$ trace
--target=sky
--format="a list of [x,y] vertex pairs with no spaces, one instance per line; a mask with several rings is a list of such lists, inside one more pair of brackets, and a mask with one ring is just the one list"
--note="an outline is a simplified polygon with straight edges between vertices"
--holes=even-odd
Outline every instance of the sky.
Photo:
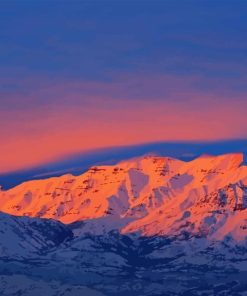
[[180,0],[150,1],[138,0],[92,1],[32,0],[28,1],[2,0],[0,6],[0,174],[6,174],[52,163],[82,153],[89,153],[115,147],[149,147],[150,143],[188,142],[192,143],[230,141],[247,138],[247,95],[247,1],[243,0]]

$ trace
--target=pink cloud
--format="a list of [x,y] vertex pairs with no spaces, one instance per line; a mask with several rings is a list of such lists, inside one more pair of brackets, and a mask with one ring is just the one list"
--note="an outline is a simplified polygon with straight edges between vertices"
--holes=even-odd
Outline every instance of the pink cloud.
[[[149,78],[141,77],[118,77],[113,83],[79,82],[74,82],[44,86],[31,91],[24,97],[17,94],[10,99],[18,105],[20,100],[25,103],[33,102],[29,105],[22,105],[18,108],[15,107],[0,111],[1,120],[0,131],[1,136],[0,155],[0,173],[29,167],[57,159],[69,154],[102,147],[129,145],[158,141],[197,140],[214,140],[245,137],[247,120],[245,114],[247,103],[244,97],[236,97],[234,101],[226,99],[219,94],[205,93],[192,87],[198,78],[188,77],[188,78],[165,76]],[[163,88],[167,88],[167,97],[161,98]],[[128,87],[135,89],[138,95],[134,96],[133,92],[129,92]],[[145,93],[145,84],[149,84],[150,91]],[[142,89],[144,99],[138,91],[138,84]],[[157,91],[158,86],[160,91],[156,97]],[[151,90],[154,89],[154,97]]]

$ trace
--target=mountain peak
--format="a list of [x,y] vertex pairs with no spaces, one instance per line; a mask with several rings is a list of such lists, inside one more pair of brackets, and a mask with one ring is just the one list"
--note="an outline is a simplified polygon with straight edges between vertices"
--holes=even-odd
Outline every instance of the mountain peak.
[[242,165],[244,161],[244,157],[242,153],[233,153],[231,154],[227,154],[215,156],[211,155],[208,155],[204,154],[197,158],[189,162],[191,166],[191,164],[192,164],[197,167],[202,167],[210,169],[211,168],[227,171],[230,170],[234,170],[238,168]]
[[217,155],[203,154],[196,159],[212,159],[220,161],[224,160],[228,162],[233,162],[240,163],[241,165],[242,161],[243,163],[244,157],[243,153],[226,153],[228,154]]

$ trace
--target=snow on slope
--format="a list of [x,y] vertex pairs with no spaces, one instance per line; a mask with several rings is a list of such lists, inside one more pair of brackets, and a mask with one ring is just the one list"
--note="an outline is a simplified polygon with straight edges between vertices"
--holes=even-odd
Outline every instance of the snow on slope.
[[25,217],[16,217],[0,212],[0,258],[5,258],[12,257],[16,259],[21,258],[29,258],[32,256],[40,255],[44,252],[47,252],[48,250],[58,246],[61,243],[67,239],[72,238],[72,232],[65,227],[62,223],[55,221],[44,219],[33,218]]
[[[137,217],[145,215],[148,210],[160,205],[162,201],[163,192],[157,194],[158,196],[152,200],[149,197],[152,192],[153,188],[159,188],[162,184],[165,177],[174,174],[178,167],[183,164],[181,161],[165,158],[160,158],[146,157],[143,158],[125,162],[115,166],[105,166],[93,167],[80,176],[65,175],[61,177],[50,178],[45,180],[32,181],[26,182],[7,191],[1,192],[0,198],[1,202],[0,209],[5,212],[16,215],[23,215],[39,217],[52,218],[68,223],[80,220],[97,218],[106,216],[112,214],[119,216],[133,216]],[[143,201],[146,205],[141,205]]]
[[242,240],[247,234],[247,166],[241,166],[243,159],[243,154],[229,154],[218,156],[202,156],[190,162],[186,162],[166,157],[159,157],[149,156],[126,161],[114,166],[103,166],[93,167],[80,176],[66,175],[59,177],[42,180],[26,182],[7,191],[0,192],[0,210],[15,215],[25,215],[35,217],[53,218],[65,223],[84,221],[83,230],[95,233],[119,229],[124,233],[139,232],[146,236],[159,235],[177,235],[188,233],[199,236],[206,236],[216,240],[222,239],[228,235],[232,235],[236,240]]
[[74,286],[62,284],[59,282],[53,281],[49,283],[42,280],[35,280],[22,275],[13,275],[9,276],[5,275],[0,275],[0,295],[5,296],[15,295],[24,296],[44,296],[42,295],[56,296],[103,296],[103,294],[94,290],[81,286]]

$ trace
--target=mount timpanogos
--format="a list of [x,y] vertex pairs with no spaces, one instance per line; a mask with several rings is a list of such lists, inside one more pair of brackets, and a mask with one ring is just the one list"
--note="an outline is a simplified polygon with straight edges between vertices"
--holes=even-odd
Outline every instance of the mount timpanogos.
[[244,164],[242,154],[229,154],[218,156],[202,156],[189,162],[185,162],[167,157],[148,156],[127,160],[111,166],[96,166],[79,176],[67,174],[63,176],[25,182],[11,189],[0,191],[0,296],[7,296],[127,296],[247,296],[247,168]]
[[83,221],[77,231],[81,233],[103,234],[116,229],[122,234],[137,233],[142,236],[176,236],[185,233],[195,236],[204,236],[211,240],[223,240],[227,235],[238,241],[244,240],[247,234],[247,166],[243,165],[243,154],[229,154],[219,156],[202,156],[191,161],[187,162],[167,157],[146,156],[121,162],[117,165],[92,167],[86,172],[79,176],[68,174],[43,180],[37,180],[25,182],[9,190],[0,192],[0,211],[17,216],[26,216],[40,218],[51,218],[67,224]]

